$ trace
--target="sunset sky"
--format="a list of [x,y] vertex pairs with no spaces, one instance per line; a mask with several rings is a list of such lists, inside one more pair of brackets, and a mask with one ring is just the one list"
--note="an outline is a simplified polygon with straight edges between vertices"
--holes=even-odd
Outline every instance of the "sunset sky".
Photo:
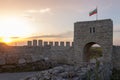
[[73,34],[74,22],[81,21],[95,20],[96,16],[95,15],[90,17],[89,16],[89,12],[95,9],[97,5],[98,9],[98,18],[100,19],[104,19],[109,18],[113,20],[114,24],[114,44],[116,45],[120,45],[120,9],[119,11],[120,4],[120,0],[0,0],[0,40],[8,42],[12,40],[13,44],[17,44],[15,42],[16,40],[18,45],[22,45],[28,40],[38,39],[42,39],[46,41],[73,41]]

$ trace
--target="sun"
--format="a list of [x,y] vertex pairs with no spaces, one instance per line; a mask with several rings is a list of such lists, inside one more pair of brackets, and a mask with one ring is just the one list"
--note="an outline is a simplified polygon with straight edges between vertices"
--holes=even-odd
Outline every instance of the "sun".
[[6,43],[11,43],[12,41],[12,39],[8,37],[5,38],[4,37],[2,41]]

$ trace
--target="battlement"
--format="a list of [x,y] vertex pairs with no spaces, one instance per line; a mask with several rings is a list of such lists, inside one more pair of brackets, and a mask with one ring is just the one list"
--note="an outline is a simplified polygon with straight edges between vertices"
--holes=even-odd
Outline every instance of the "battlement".
[[53,42],[54,41],[48,41],[38,40],[34,40],[32,41],[27,41],[27,46],[30,47],[35,46],[44,47],[50,45],[48,46],[55,47],[72,47],[74,43],[75,42],[68,42],[70,41],[63,42],[65,41],[59,41],[61,42],[57,41]]

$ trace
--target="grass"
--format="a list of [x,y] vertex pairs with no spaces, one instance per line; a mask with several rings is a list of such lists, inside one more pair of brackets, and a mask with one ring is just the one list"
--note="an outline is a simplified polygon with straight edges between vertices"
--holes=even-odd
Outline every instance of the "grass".
[[[90,57],[91,59],[95,58],[102,57],[102,48],[100,47],[92,47],[89,49],[90,55],[91,53]],[[120,70],[113,69],[112,72],[111,80],[120,80]]]
[[52,64],[50,64],[50,62],[41,61],[37,61],[37,62],[28,63],[24,64],[13,64],[15,65],[11,64],[1,65],[0,67],[0,71],[1,73],[6,72],[12,72],[10,73],[15,72],[26,72],[35,71],[39,71],[52,68],[54,65]]
[[102,57],[102,48],[100,47],[91,47],[89,50],[90,55],[91,53],[90,57],[91,59],[94,58]]

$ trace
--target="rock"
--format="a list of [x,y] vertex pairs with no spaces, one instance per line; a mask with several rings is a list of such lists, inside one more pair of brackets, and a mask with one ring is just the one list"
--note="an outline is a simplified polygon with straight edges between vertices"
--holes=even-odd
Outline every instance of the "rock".
[[[94,73],[95,69],[95,65],[90,65],[88,69],[88,67],[80,67],[76,66],[78,67],[74,66],[65,65],[61,66],[55,67],[54,68],[47,70],[42,71],[37,74],[36,74],[33,76],[29,76],[23,79],[24,80],[87,80],[88,78],[88,71],[92,72],[90,74],[92,75],[89,76],[91,80],[95,80],[95,71]],[[101,64],[99,70],[98,68],[98,73],[100,77],[100,80],[106,80],[107,79],[108,80],[109,75],[110,71],[106,69],[106,71],[105,73],[103,68],[104,68],[103,64],[101,67]],[[103,73],[107,74],[108,72],[108,75],[104,75],[103,77]]]

